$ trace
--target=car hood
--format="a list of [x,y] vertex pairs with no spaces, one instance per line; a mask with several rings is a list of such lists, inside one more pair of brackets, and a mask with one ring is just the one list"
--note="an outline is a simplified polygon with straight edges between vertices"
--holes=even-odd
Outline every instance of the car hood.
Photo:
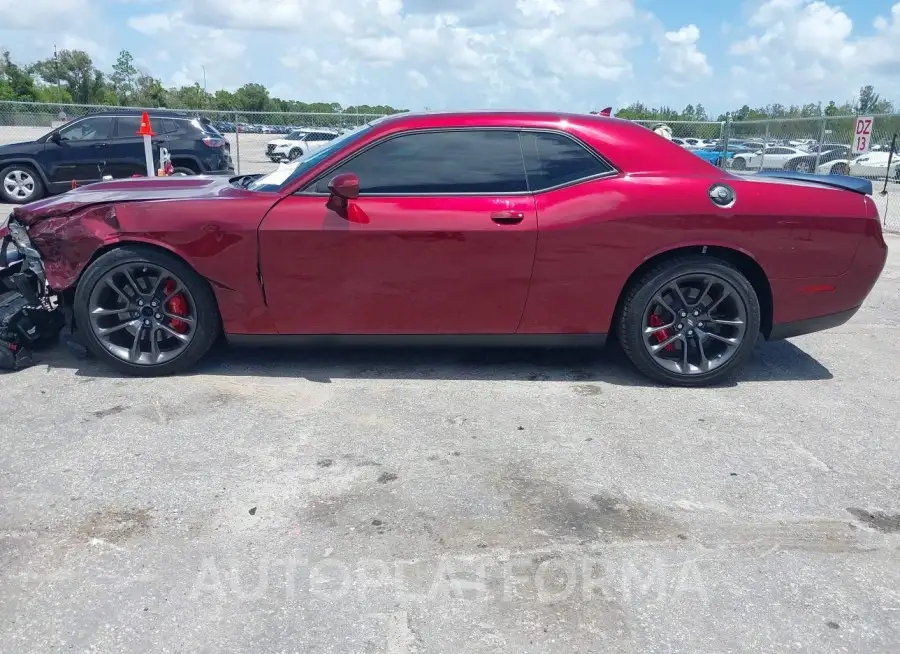
[[281,146],[290,145],[295,143],[299,143],[299,141],[283,139],[276,139],[268,142],[268,145],[272,145]]
[[24,151],[33,151],[38,150],[43,147],[43,144],[34,142],[20,142],[0,145],[0,156],[7,154],[20,154]]
[[176,176],[170,177],[134,178],[95,183],[74,189],[60,195],[54,196],[14,208],[12,215],[22,223],[28,225],[43,219],[67,214],[91,205],[113,203],[144,201],[213,198],[242,194],[241,190],[231,185],[227,176]]

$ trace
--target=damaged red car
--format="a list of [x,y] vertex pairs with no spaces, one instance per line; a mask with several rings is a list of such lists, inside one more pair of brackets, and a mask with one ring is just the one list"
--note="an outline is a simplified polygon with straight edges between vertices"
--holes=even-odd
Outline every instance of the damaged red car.
[[600,345],[613,335],[639,371],[662,383],[692,386],[716,383],[741,367],[759,338],[780,339],[840,325],[854,315],[876,282],[888,253],[869,181],[846,177],[783,173],[740,178],[720,170],[641,125],[600,115],[511,112],[400,114],[375,121],[265,175],[129,179],[97,183],[12,210],[0,253],[6,282],[22,294],[31,310],[57,313],[89,351],[118,370],[137,375],[161,375],[186,370],[204,356],[221,334],[233,344],[390,340],[404,342],[452,340],[504,343]]

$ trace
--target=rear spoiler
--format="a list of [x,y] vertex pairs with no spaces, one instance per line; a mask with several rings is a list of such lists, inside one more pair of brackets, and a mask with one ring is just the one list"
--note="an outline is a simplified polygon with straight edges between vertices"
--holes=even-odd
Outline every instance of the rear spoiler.
[[604,109],[598,112],[599,111],[591,111],[590,114],[593,115],[599,115],[607,117],[611,117],[612,107],[608,107]]
[[809,182],[850,191],[867,195],[873,195],[873,185],[870,180],[846,175],[827,175],[778,170],[757,172],[758,176],[772,177],[776,178]]

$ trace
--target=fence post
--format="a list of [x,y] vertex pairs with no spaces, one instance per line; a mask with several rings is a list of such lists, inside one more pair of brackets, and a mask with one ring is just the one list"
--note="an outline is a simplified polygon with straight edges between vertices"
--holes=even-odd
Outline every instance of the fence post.
[[827,127],[827,117],[823,117],[822,124],[819,141],[817,145],[816,152],[816,157],[812,173],[817,173],[820,162],[820,159],[822,151],[822,147],[825,140],[826,133]]
[[725,169],[727,165],[727,155],[731,129],[731,117],[730,112],[725,115],[725,121],[721,123],[720,132],[722,135],[722,142],[723,146],[722,155],[720,159],[720,168]]
[[236,110],[234,114],[235,142],[235,168],[236,174],[240,174],[240,163],[241,159],[240,154],[240,138],[239,115]]
[[763,147],[761,154],[760,171],[764,169],[765,156],[765,152],[768,146],[769,137],[770,131],[770,121],[766,119],[765,126],[765,133]]

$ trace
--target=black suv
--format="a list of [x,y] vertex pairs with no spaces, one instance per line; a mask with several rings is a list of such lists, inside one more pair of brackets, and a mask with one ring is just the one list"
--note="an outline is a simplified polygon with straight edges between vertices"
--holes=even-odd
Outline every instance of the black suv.
[[[22,204],[71,189],[74,182],[80,185],[98,181],[107,176],[121,178],[147,174],[142,136],[137,136],[141,119],[141,111],[123,109],[95,113],[72,120],[33,142],[5,145],[0,145],[0,202]],[[234,174],[229,142],[205,119],[180,112],[155,110],[149,112],[153,137],[155,164],[159,162],[159,147],[167,148],[176,174]]]

